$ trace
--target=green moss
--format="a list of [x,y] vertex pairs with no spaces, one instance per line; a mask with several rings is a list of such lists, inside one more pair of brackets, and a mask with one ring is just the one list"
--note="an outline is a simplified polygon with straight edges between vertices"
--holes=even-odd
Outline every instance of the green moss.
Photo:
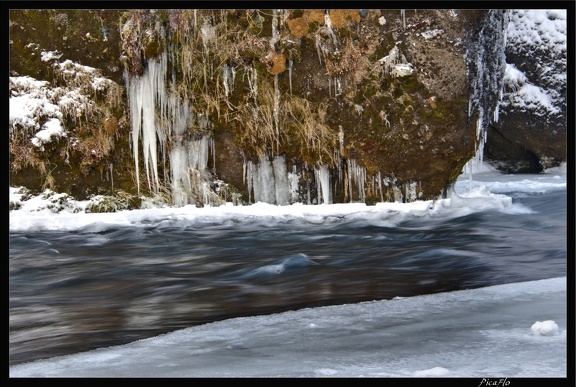
[[141,204],[141,199],[136,196],[130,195],[122,191],[118,191],[114,196],[102,196],[92,197],[91,201],[86,208],[84,212],[91,213],[112,213],[124,210],[131,210],[140,208]]
[[160,42],[154,39],[152,39],[146,44],[145,51],[144,53],[146,58],[154,58],[161,54],[162,52],[161,46]]

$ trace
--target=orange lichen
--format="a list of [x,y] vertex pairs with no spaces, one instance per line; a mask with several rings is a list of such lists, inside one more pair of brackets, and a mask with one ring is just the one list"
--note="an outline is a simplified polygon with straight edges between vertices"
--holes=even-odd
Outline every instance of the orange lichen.
[[278,75],[286,70],[286,62],[287,56],[283,53],[279,54],[275,52],[270,52],[265,58],[265,63],[267,66],[269,73],[273,75]]
[[300,38],[304,36],[308,33],[308,22],[302,17],[298,17],[300,18],[290,19],[286,21],[286,22],[292,35],[297,38]]
[[345,26],[351,22],[360,22],[360,14],[358,10],[330,10],[329,12],[331,23],[334,28],[341,28]]
[[324,25],[325,21],[325,14],[324,10],[305,10],[303,16],[308,22],[315,22],[319,24],[320,25]]

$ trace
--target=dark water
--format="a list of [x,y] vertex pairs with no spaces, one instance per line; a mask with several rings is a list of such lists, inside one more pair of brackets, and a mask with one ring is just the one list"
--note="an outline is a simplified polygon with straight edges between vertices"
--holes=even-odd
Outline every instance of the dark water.
[[491,210],[451,219],[411,218],[395,227],[379,226],[358,220],[343,220],[336,217],[313,223],[255,224],[231,221],[217,224],[187,225],[178,223],[110,229],[105,231],[10,233],[9,274],[10,311],[10,365],[120,344],[199,324],[232,317],[266,314],[301,308],[434,293],[514,282],[566,276],[566,190],[544,195],[518,195],[513,199],[537,212],[530,214],[506,214]]

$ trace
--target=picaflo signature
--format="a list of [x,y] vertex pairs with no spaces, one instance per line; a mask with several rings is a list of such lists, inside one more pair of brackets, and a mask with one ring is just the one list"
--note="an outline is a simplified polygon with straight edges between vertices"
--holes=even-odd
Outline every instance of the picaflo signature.
[[506,379],[508,378],[498,379],[489,379],[483,378],[478,386],[479,387],[504,387],[509,386],[511,382]]

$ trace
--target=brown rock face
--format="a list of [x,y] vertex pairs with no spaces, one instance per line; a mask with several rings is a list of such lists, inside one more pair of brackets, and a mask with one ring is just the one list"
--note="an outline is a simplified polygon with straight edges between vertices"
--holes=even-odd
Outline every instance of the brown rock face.
[[[190,176],[206,180],[223,201],[233,196],[246,203],[252,191],[246,178],[247,166],[283,157],[287,171],[300,177],[298,200],[307,203],[318,193],[318,170],[329,170],[333,202],[407,201],[438,198],[458,176],[466,162],[474,156],[476,145],[476,113],[468,115],[470,87],[466,53],[471,36],[486,19],[487,11],[449,10],[370,10],[173,10],[91,11],[27,10],[11,12],[11,76],[29,76],[71,89],[71,82],[53,76],[53,65],[67,59],[95,68],[124,88],[123,70],[134,85],[155,70],[166,71],[153,81],[166,88],[157,92],[153,114],[142,113],[154,121],[160,188],[169,197],[178,147],[191,146],[207,136],[213,141],[206,169]],[[137,192],[133,154],[136,145],[142,154],[142,135],[133,143],[131,110],[138,106],[132,90],[124,90],[119,101],[94,93],[98,108],[90,119],[63,118],[69,136],[51,144],[42,152],[25,146],[30,140],[21,135],[10,151],[23,162],[11,171],[11,183],[39,190],[46,185],[47,175],[34,167],[40,162],[24,164],[24,155],[29,153],[53,169],[49,179],[54,190],[78,194]],[[146,187],[145,164],[139,159],[140,189],[145,196],[155,194]],[[42,51],[56,51],[62,55],[52,63],[39,60]],[[106,153],[96,159],[89,144],[106,144]],[[199,205],[206,204],[200,192],[190,195]],[[191,111],[185,120],[176,120],[186,105]],[[73,149],[73,138],[83,140]]]

